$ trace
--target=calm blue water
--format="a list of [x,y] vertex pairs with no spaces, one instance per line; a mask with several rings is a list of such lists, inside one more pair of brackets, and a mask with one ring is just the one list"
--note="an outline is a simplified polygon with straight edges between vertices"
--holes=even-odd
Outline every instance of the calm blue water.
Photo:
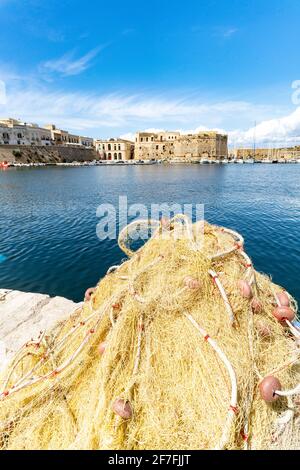
[[118,204],[118,195],[127,195],[129,203],[143,203],[149,205],[153,203],[205,203],[205,218],[213,223],[226,225],[242,233],[246,240],[246,249],[252,258],[258,270],[270,274],[276,282],[282,284],[300,301],[300,286],[299,282],[300,266],[300,164],[290,165],[193,165],[113,167],[10,169],[0,173],[0,287],[59,295],[79,301],[88,287],[93,286],[112,264],[118,264],[124,256],[118,247],[116,241],[99,241],[96,235],[96,226],[99,220],[96,215],[96,207],[102,203]]

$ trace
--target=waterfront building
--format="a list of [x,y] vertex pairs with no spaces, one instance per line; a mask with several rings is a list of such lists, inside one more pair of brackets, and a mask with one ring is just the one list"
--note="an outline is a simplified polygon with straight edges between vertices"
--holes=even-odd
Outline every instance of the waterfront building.
[[68,140],[68,132],[60,129],[57,129],[55,125],[53,124],[48,124],[44,127],[49,130],[50,130],[53,143],[56,145],[64,145]]
[[0,119],[0,145],[22,145],[41,146],[51,145],[52,136],[51,135],[51,131],[48,129],[39,127],[37,124],[31,123],[27,123],[11,118],[7,118],[3,119]]
[[89,137],[83,136],[79,136],[79,144],[88,148],[92,148],[94,145],[94,139]]
[[112,138],[108,140],[95,140],[95,144],[96,150],[99,155],[99,160],[117,160],[121,161],[133,159],[134,155],[134,146],[133,142],[123,139],[114,139]]
[[52,140],[55,145],[76,146],[82,146],[92,148],[94,144],[93,138],[80,136],[75,134],[72,134],[65,130],[59,129],[53,124],[47,124],[45,127],[51,131]]
[[136,135],[134,158],[138,160],[152,159],[167,160],[179,159],[186,160],[190,160],[204,158],[211,159],[216,158],[220,159],[227,158],[228,154],[228,139],[227,135],[212,131],[207,131],[194,134],[182,134],[179,132],[138,132]]

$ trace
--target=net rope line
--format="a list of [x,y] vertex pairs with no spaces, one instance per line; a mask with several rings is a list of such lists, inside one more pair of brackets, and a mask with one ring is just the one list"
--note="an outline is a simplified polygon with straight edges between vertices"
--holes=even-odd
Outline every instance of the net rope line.
[[[50,356],[50,354],[54,352],[54,351],[59,352],[61,348],[65,343],[69,337],[81,327],[86,325],[91,319],[95,317],[98,312],[95,312],[92,314],[87,318],[86,318],[84,322],[80,322],[71,329],[56,345],[48,350],[46,354],[46,357]],[[32,374],[41,364],[41,363],[45,361],[45,354],[36,365],[30,370],[16,383],[14,387],[16,387]],[[22,347],[26,346],[27,342],[26,344]],[[0,397],[1,399],[1,395],[0,393]],[[3,390],[2,395],[4,392]]]
[[[29,378],[27,382],[23,383],[45,360],[45,355],[41,359],[30,372],[30,373],[25,375],[21,380],[14,385],[8,390],[4,390],[0,395],[0,400],[2,400],[22,389],[29,386],[35,385],[43,380],[54,377],[66,369],[68,365],[70,365],[72,361],[74,361],[79,354],[83,348],[89,341],[91,337],[95,332],[95,328],[100,324],[102,317],[101,315],[92,329],[88,331],[84,339],[72,355],[67,359],[59,366],[48,373],[44,375],[38,376],[33,376]],[[55,348],[53,348],[46,352],[46,358],[50,357]],[[103,316],[108,307],[103,309]]]
[[[91,315],[85,319],[84,324],[81,322],[76,325],[52,348],[47,351],[47,356],[51,355],[53,351],[57,352],[56,348],[59,347],[58,352],[63,347],[69,336],[90,321],[97,315],[100,315],[93,328],[89,330],[81,343],[74,353],[55,369],[43,376],[33,377],[24,384],[24,380],[36,370],[45,358],[44,356],[39,363],[35,365],[33,369],[8,390],[4,390],[0,395],[1,400],[15,392],[27,386],[34,385],[39,381],[54,377],[68,367],[76,358],[88,342],[99,325],[108,308],[111,311],[113,299],[113,295],[101,309],[93,312],[93,296],[87,303],[92,311]],[[196,321],[191,315],[183,314],[187,318],[213,348],[220,358],[226,367],[230,377],[232,388],[230,406],[225,424],[224,423],[222,437],[217,448],[222,449],[226,446],[231,430],[234,419],[237,413],[237,386],[235,373],[231,364],[228,360],[226,356],[216,343]],[[244,239],[235,231],[228,229],[218,228],[222,232],[226,232],[231,235],[236,242],[234,247],[210,257],[212,262],[235,252],[239,252],[246,262],[246,266],[245,278],[252,278],[251,284],[255,281],[254,270],[250,259],[243,249]],[[127,289],[129,292],[138,302],[143,303],[147,302],[145,298],[140,297],[135,290],[134,285],[135,279],[162,259],[163,255],[159,255],[156,259],[145,266],[130,280],[126,286],[118,292],[117,299],[118,301]],[[140,362],[143,331],[143,317],[141,316],[139,322],[139,332],[137,336],[137,348],[132,375],[136,375]],[[214,279],[225,305],[227,312],[232,314],[234,320],[234,314],[231,307],[225,290],[215,271],[210,270],[209,273]],[[283,391],[276,391],[275,393],[281,396],[290,397],[294,395],[300,394],[300,383],[294,389]],[[19,352],[23,351],[26,346],[39,347],[43,340],[45,335],[45,331],[40,333],[40,335],[36,341],[30,341],[24,345]],[[248,448],[248,443],[249,423],[248,418],[245,419],[244,432],[245,448]],[[294,325],[286,319],[286,323],[295,337],[299,337],[300,333]],[[121,266],[112,266],[107,273],[110,274],[119,269]],[[126,254],[131,253],[127,256],[132,256],[135,252],[128,247],[124,241],[128,253],[124,250]],[[15,362],[11,363],[14,369],[17,366],[22,357],[17,360],[15,356]],[[129,225],[135,224],[149,223],[149,221],[136,221]],[[13,369],[6,380],[5,385],[9,382]],[[274,294],[277,305],[280,306],[277,296]],[[193,233],[187,229],[187,233],[192,237]],[[182,219],[182,216],[177,216],[176,220]],[[120,248],[122,249],[122,241],[119,241]],[[159,227],[154,236],[158,236]],[[297,361],[290,361],[287,366]],[[135,384],[130,382],[130,388]],[[119,239],[122,232],[128,228],[128,225],[120,234]]]
[[[236,242],[234,246],[226,251],[220,252],[210,257],[212,261],[218,260],[227,256],[235,252],[239,252],[246,262],[246,269],[245,278],[249,277],[249,285],[253,284],[255,280],[252,261],[244,250],[244,239],[237,231],[222,227],[218,229],[222,232],[230,234]],[[219,290],[229,316],[231,324],[234,324],[235,317],[225,290],[216,272],[209,269],[209,273],[213,279]],[[177,220],[183,220],[186,224],[189,229],[188,234],[191,241],[193,239],[193,235],[190,229],[190,224],[187,220],[186,216],[180,214],[171,219],[170,224],[173,223]],[[287,320],[285,321],[294,335],[294,336],[299,337],[299,333],[295,327]],[[119,242],[120,247],[122,248],[122,241],[125,231],[128,236],[128,226],[120,233]],[[293,394],[297,393],[300,385],[291,391],[283,392],[279,392],[279,394]],[[145,223],[149,224],[149,221],[135,221],[130,224],[131,227]],[[135,299],[144,304],[145,300],[134,291]],[[256,367],[256,372],[261,379],[262,377],[257,368]],[[130,251],[131,255],[134,253],[131,249]],[[154,233],[155,238],[158,232]],[[151,224],[154,221],[150,221]]]
[[230,362],[227,357],[218,345],[200,325],[195,320],[192,315],[184,313],[184,315],[191,323],[205,340],[207,341],[217,354],[225,366],[228,372],[230,378],[231,384],[231,394],[230,403],[228,411],[227,416],[223,429],[223,433],[218,445],[214,450],[219,450],[224,449],[228,440],[228,437],[231,431],[231,428],[237,413],[237,382],[235,373],[233,368]]
[[[245,421],[243,429],[241,432],[241,436],[244,441],[244,450],[249,450],[249,437],[250,425],[249,427],[250,420],[250,416],[253,400],[253,389],[252,393],[248,395],[248,400],[247,400],[245,413],[246,413]],[[252,312],[249,308],[248,319],[249,317],[248,326],[248,339],[249,349],[252,361],[252,365],[255,372],[257,373],[258,371],[255,359],[254,344],[253,335],[254,337],[254,324]]]
[[[296,338],[300,338],[300,331],[295,327],[293,323],[286,319],[285,320],[285,321],[291,332]],[[272,289],[273,295],[276,303],[278,307],[280,307],[282,306],[277,295],[274,291],[274,289]],[[297,309],[297,305],[294,305],[294,310],[296,313]],[[289,294],[286,292],[285,292],[288,297],[290,298]]]
[[213,280],[213,281],[219,290],[221,296],[224,302],[227,313],[228,313],[231,325],[233,325],[235,321],[235,316],[233,312],[232,308],[226,293],[225,289],[222,284],[217,273],[213,270],[211,269],[208,271]]
[[[291,396],[300,394],[300,383],[293,389],[283,391],[281,390],[277,390],[276,389],[275,394],[279,396],[289,397]],[[285,321],[291,332],[296,338],[300,338],[300,333],[289,320],[285,319]],[[273,292],[275,300],[278,306],[280,307],[281,305],[277,295]],[[291,362],[296,363],[298,358],[296,358],[296,360]],[[298,354],[300,353],[299,351]]]
[[[95,311],[82,322],[80,322],[76,325],[54,346],[48,350],[31,370],[22,377],[9,389],[3,388],[0,394],[0,400],[4,399],[16,392],[23,389],[28,386],[35,385],[41,381],[52,377],[60,373],[75,360],[85,345],[87,344],[97,328],[100,324],[102,318],[108,309],[110,309],[119,299],[127,289],[127,286],[125,286],[118,295],[112,295],[111,297],[99,311]],[[54,352],[58,353],[64,345],[69,337],[81,327],[85,325],[97,315],[99,315],[99,319],[87,333],[85,337],[74,353],[69,358],[65,360],[63,364],[45,375],[34,377],[36,376],[30,377],[47,359],[50,359],[51,354]],[[137,277],[146,270],[153,266],[163,258],[161,255],[142,269],[135,277]],[[5,385],[9,382],[9,378],[16,367],[15,363],[9,373],[9,377],[4,381]],[[135,298],[140,301],[144,302],[144,300],[135,295]],[[88,303],[91,308],[93,308],[92,302],[92,298]],[[27,343],[20,349],[22,350],[29,343]],[[23,356],[20,360],[21,360],[25,357]]]
[[[220,252],[215,255],[210,256],[211,261],[215,261],[226,257],[235,252],[239,252],[246,262],[246,269],[245,278],[249,276],[249,285],[253,284],[255,280],[253,264],[249,256],[244,252],[244,238],[237,231],[223,227],[212,226],[224,233],[230,234],[233,238],[235,242],[234,246],[225,251]],[[234,320],[235,318],[225,290],[216,272],[212,270],[208,270],[219,290],[229,316],[231,324],[234,324]],[[295,389],[286,391],[278,391],[278,395],[287,396],[294,395],[300,393],[300,383]],[[179,214],[170,220],[170,224],[173,223],[177,220],[184,220],[188,227],[190,227],[190,222],[184,214]],[[293,327],[287,319],[286,322],[294,336],[299,337],[297,329]],[[120,234],[119,239],[120,248],[122,248],[122,242],[125,232],[128,234],[128,230],[126,231],[127,226]],[[130,224],[132,227],[136,225],[145,223],[149,224],[149,221],[135,221]],[[188,230],[189,239],[193,243],[195,243],[192,231]],[[256,373],[261,377],[262,377],[257,368],[256,369]],[[154,237],[158,235],[158,230],[154,233]],[[134,253],[131,249],[130,251],[131,255]],[[138,301],[144,302],[144,298]],[[150,224],[154,221],[150,220]],[[278,299],[275,297],[277,302],[278,304]]]
[[[300,394],[300,382],[295,388],[287,390],[274,390],[274,394],[285,397],[289,397]],[[294,364],[299,361],[300,351],[295,351],[297,357],[289,361],[288,362],[267,374],[264,376],[270,376]],[[289,320],[285,319],[284,320],[293,336],[297,339],[300,337],[297,330]],[[282,306],[276,294],[272,288],[273,295],[276,303],[280,308]],[[264,378],[256,368],[256,372],[261,382]]]

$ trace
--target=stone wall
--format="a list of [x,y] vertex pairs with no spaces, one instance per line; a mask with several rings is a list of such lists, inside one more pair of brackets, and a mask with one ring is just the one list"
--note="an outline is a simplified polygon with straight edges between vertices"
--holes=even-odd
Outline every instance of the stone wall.
[[250,148],[244,148],[232,150],[231,149],[230,153],[233,157],[241,159],[254,158],[255,153],[255,160],[261,159],[265,159],[276,160],[285,159],[287,160],[292,159],[296,159],[300,158],[300,151],[299,147],[293,147],[291,148],[256,148],[255,150]]
[[135,145],[135,159],[157,159],[166,160],[177,159],[190,160],[203,158],[225,158],[228,156],[227,135],[223,135],[213,132],[204,132],[199,134],[181,135],[178,133],[171,134],[172,140],[168,138],[169,134],[165,133],[158,134],[142,133],[138,133]]
[[99,158],[99,156],[94,149],[60,146],[26,146],[0,145],[0,162],[6,161],[10,163],[16,162],[17,163],[38,163],[36,162],[45,163],[53,163],[79,161],[91,161]]
[[82,306],[82,303],[74,303],[73,301],[60,297],[56,297],[52,298],[44,294],[31,293],[16,291],[5,289],[0,289],[0,373],[18,350],[22,346],[32,338],[36,340],[42,330],[49,331],[61,322],[67,319],[74,311]]
[[174,153],[175,157],[208,158],[223,158],[227,157],[227,137],[219,134],[213,135],[208,135],[203,134],[201,135],[193,135],[181,136],[174,144]]

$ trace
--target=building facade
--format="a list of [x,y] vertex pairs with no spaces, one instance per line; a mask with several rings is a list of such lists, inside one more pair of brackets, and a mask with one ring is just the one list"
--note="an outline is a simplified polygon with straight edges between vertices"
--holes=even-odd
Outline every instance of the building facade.
[[89,137],[81,136],[79,136],[79,143],[80,145],[88,148],[92,148],[94,145],[94,139]]
[[108,140],[95,140],[95,144],[96,150],[99,155],[99,160],[116,160],[120,161],[129,160],[133,159],[134,155],[134,146],[133,142],[127,140],[121,139],[110,139]]
[[15,119],[11,118],[5,119],[0,119],[0,144],[5,145],[28,145],[35,146],[46,145],[51,145],[52,138],[51,133],[48,129],[39,127],[37,124],[31,123],[25,123]]
[[158,133],[144,132],[138,132],[136,135],[135,149],[134,158],[138,160],[149,160],[153,159],[168,160],[177,159],[188,160],[204,158],[227,158],[228,154],[228,136],[212,131],[208,131],[195,134],[180,134],[180,132],[162,132]]
[[53,143],[56,145],[77,146],[83,146],[91,149],[94,145],[94,138],[85,137],[69,133],[68,131],[56,128],[55,124],[48,124],[44,127],[49,130],[50,130]]

